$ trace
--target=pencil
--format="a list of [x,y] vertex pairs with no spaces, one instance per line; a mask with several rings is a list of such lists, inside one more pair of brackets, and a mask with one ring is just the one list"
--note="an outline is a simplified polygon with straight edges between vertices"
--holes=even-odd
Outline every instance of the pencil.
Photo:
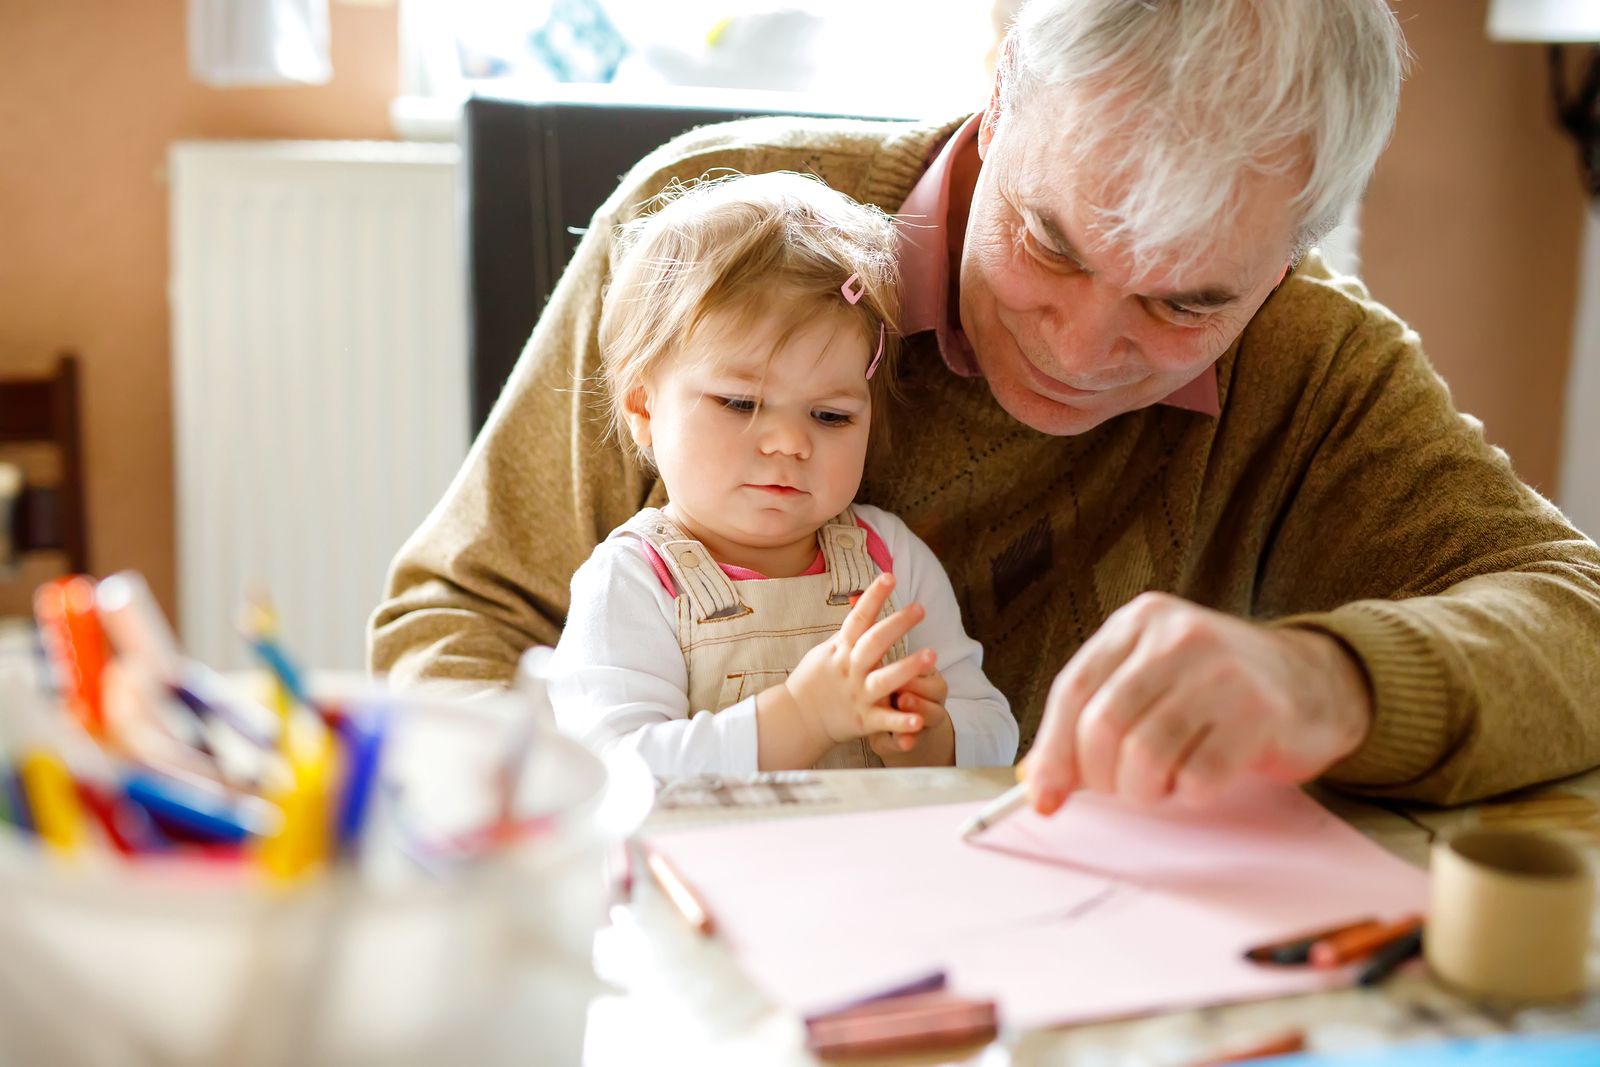
[[961,839],[967,840],[992,827],[1025,805],[1029,798],[1026,782],[1020,782],[992,801],[980,811],[962,824],[959,831]]
[[695,894],[660,853],[647,849],[647,865],[655,879],[674,907],[691,927],[704,936],[710,936],[714,931],[715,925],[711,915]]

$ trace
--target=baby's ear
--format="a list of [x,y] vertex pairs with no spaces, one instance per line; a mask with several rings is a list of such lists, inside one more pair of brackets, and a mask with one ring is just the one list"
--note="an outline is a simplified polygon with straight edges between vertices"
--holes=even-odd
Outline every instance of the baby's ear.
[[650,406],[651,400],[647,388],[641,384],[630,391],[623,399],[623,411],[629,433],[634,444],[642,451],[648,453],[652,443]]

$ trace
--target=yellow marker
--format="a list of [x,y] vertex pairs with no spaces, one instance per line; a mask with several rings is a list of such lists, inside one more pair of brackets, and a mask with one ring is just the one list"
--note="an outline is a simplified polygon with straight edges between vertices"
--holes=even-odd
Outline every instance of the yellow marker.
[[735,20],[732,16],[727,16],[718,20],[707,33],[705,40],[706,45],[713,48],[717,47],[721,38]]
[[20,773],[33,820],[39,836],[53,849],[64,854],[72,854],[84,841],[86,836],[84,814],[75,790],[73,779],[62,759],[47,750],[34,748],[21,761]]
[[285,752],[290,768],[289,781],[266,798],[280,806],[283,817],[280,827],[262,842],[259,853],[264,869],[275,880],[290,881],[307,873],[328,858],[333,815],[331,802],[336,776],[337,747],[332,733],[311,715],[294,717],[285,733]]

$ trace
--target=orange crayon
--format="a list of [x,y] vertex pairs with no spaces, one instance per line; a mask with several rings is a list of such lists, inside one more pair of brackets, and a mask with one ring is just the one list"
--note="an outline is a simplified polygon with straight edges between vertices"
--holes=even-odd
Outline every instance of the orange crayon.
[[1313,945],[1308,956],[1312,965],[1319,968],[1333,968],[1371,955],[1385,946],[1418,930],[1422,924],[1422,916],[1413,915],[1394,923],[1371,929],[1354,930],[1332,936]]

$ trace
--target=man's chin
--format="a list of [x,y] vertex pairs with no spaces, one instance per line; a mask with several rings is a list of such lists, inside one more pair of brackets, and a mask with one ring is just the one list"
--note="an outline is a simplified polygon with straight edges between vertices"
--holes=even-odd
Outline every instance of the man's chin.
[[1005,411],[1018,421],[1038,432],[1056,436],[1067,436],[1087,432],[1122,410],[1099,396],[1081,401],[1067,401],[1045,395],[1020,382],[990,380],[991,394]]

